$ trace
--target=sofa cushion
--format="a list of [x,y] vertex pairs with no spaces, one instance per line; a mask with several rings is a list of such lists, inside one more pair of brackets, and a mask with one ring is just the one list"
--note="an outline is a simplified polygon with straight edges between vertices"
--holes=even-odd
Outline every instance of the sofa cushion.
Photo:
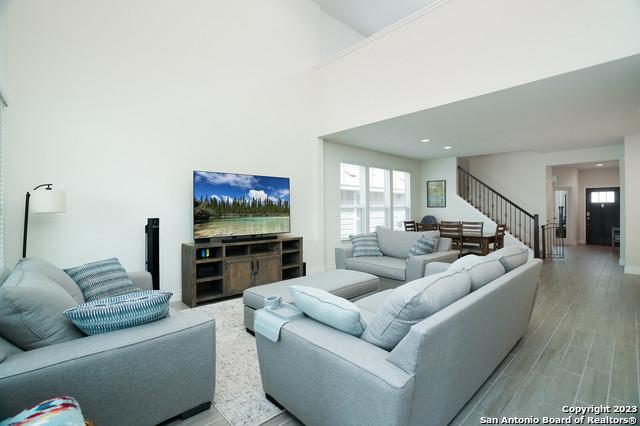
[[491,253],[487,257],[494,259],[498,259],[505,269],[508,272],[526,263],[529,258],[529,251],[527,248],[520,246],[508,246]]
[[437,239],[431,238],[424,235],[421,235],[413,246],[409,252],[409,256],[419,256],[432,253],[436,250],[437,246]]
[[92,335],[104,333],[141,325],[169,317],[169,303],[172,293],[153,290],[146,290],[84,303],[64,311],[64,315],[68,318],[81,330],[88,335]]
[[474,291],[505,274],[505,269],[497,259],[474,255],[467,255],[457,260],[449,266],[448,271],[455,272],[465,271],[471,279],[471,291]]
[[471,280],[465,272],[444,272],[410,282],[395,289],[385,301],[380,309],[368,324],[362,336],[363,340],[387,350],[393,349],[404,337],[409,331],[411,326],[421,321],[468,294],[471,286]]
[[86,302],[122,295],[142,290],[136,287],[128,276],[125,270],[116,258],[103,260],[94,262],[64,270],[78,285],[82,292]]
[[289,286],[288,288],[294,300],[296,306],[308,316],[331,327],[352,335],[360,336],[364,330],[365,324],[361,321],[360,309],[350,301],[327,292],[316,288],[300,286]]
[[380,249],[383,255],[393,257],[405,259],[409,256],[409,252],[421,235],[419,232],[414,232],[396,231],[382,227],[377,227],[376,232]]
[[32,272],[18,270],[12,272],[0,289],[0,334],[15,345],[24,350],[29,350],[67,341],[83,336],[63,314],[64,310],[76,305],[75,300],[61,287],[57,283],[42,275]]
[[4,420],[0,425],[7,426],[15,426],[19,425],[24,426],[65,426],[75,425],[77,426],[86,424],[85,419],[78,403],[73,397],[65,396],[61,396],[41,402],[34,406],[24,410],[12,417]]
[[389,289],[365,297],[354,302],[355,305],[359,307],[362,311],[366,311],[370,312],[374,314],[377,313],[384,303],[390,296],[393,293],[394,289]]
[[8,341],[1,337],[0,338],[0,363],[11,356],[24,352],[22,350]]
[[74,298],[77,304],[84,303],[85,301],[82,292],[79,287],[73,279],[61,269],[54,265],[44,260],[37,258],[27,258],[19,261],[14,268],[16,270],[31,271],[41,274],[55,282]]
[[377,256],[382,256],[383,254],[380,250],[378,241],[376,233],[366,233],[368,234],[363,234],[348,236],[352,244],[352,257]]
[[348,269],[369,273],[378,276],[403,281],[405,280],[406,266],[406,259],[386,256],[378,257],[374,256],[372,257],[356,257],[346,259],[345,264]]
[[0,287],[8,277],[9,276],[11,272],[9,269],[3,268],[0,272]]

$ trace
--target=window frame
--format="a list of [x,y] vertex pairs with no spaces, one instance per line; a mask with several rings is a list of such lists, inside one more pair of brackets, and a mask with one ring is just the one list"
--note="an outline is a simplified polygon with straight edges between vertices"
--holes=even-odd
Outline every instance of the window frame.
[[408,207],[402,207],[409,211],[409,217],[413,212],[413,205],[412,198],[413,192],[412,184],[413,186],[412,172],[404,169],[383,167],[375,165],[367,165],[345,160],[341,160],[338,165],[338,185],[339,211],[338,220],[339,224],[337,232],[339,240],[342,242],[349,241],[348,237],[343,239],[342,232],[342,210],[343,208],[341,190],[342,191],[342,164],[360,167],[364,172],[364,187],[361,192],[365,198],[362,204],[364,205],[361,223],[363,233],[369,233],[370,225],[370,169],[380,169],[384,170],[386,174],[385,178],[388,190],[388,206],[385,207],[385,227],[393,230],[394,220],[394,184],[393,180],[394,172],[406,173],[409,177],[409,183],[404,191],[408,193],[407,199],[408,203]]

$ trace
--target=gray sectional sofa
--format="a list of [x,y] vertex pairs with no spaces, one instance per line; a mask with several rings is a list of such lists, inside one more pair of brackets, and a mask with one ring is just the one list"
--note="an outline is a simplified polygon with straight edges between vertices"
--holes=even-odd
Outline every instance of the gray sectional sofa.
[[[458,258],[459,252],[451,249],[451,238],[439,238],[439,231],[414,232],[396,231],[380,227],[376,230],[379,247],[384,256],[377,256],[353,257],[351,247],[339,247],[335,249],[335,261],[337,269],[346,269],[369,273],[379,277],[383,288],[387,289],[394,288],[404,283],[423,277],[426,265],[431,262],[453,262]],[[438,244],[435,253],[418,256],[409,257],[409,252],[418,239],[422,234],[438,239]]]
[[[408,332],[393,349],[387,351],[361,338],[344,333],[308,317],[291,321],[281,328],[279,341],[274,342],[256,333],[256,339],[264,392],[282,405],[305,424],[317,426],[343,424],[398,426],[441,426],[449,423],[492,373],[527,330],[536,295],[542,261],[538,259],[525,260],[520,257],[520,266],[508,269],[500,258],[504,267],[497,278],[472,290],[478,275],[487,275],[482,266],[475,271],[464,269],[464,261],[460,266],[473,284],[470,293],[411,326]],[[375,315],[396,290],[387,290],[363,298],[355,302],[367,319]],[[408,285],[430,278],[423,278]]]
[[[99,425],[154,425],[178,415],[189,415],[209,408],[214,395],[215,377],[215,321],[203,311],[174,312],[168,318],[144,325],[108,333],[88,336],[27,351],[23,351],[0,337],[0,419],[4,419],[49,398],[64,395],[74,396],[80,404],[84,415]],[[147,272],[129,274],[135,284],[142,289],[152,289],[151,277]],[[6,278],[7,274],[4,270],[0,277]]]

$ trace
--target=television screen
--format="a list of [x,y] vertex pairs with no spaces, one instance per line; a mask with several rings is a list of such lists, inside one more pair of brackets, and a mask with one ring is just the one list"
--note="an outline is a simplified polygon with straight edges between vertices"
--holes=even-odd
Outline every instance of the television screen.
[[283,233],[290,232],[290,184],[288,178],[200,171],[194,171],[193,177],[194,185],[194,235],[196,239]]

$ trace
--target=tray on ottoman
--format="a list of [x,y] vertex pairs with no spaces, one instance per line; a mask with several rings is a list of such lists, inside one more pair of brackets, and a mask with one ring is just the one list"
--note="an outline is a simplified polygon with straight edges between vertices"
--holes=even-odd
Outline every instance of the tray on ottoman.
[[341,269],[321,273],[254,287],[245,290],[243,294],[244,312],[244,322],[247,330],[253,333],[253,324],[255,311],[264,307],[264,298],[270,296],[280,296],[283,303],[291,303],[292,299],[288,290],[287,286],[298,285],[321,289],[333,294],[353,301],[379,291],[380,280],[374,275],[363,272]]

